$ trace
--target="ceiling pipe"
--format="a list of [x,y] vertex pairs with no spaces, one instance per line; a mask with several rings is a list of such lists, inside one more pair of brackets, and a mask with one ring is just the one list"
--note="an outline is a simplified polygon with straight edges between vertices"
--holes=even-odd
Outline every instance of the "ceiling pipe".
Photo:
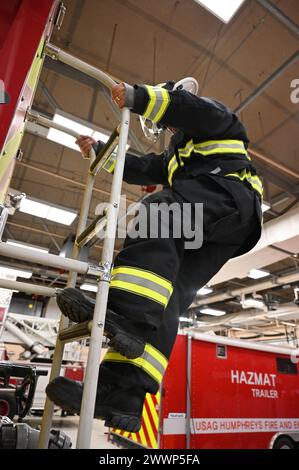
[[265,80],[241,103],[234,109],[234,113],[239,113],[242,111],[260,95],[267,89],[269,85],[277,79],[288,67],[292,65],[298,60],[299,56],[299,52],[297,50],[291,57],[280,66]]
[[280,286],[285,284],[292,283],[299,281],[299,270],[295,272],[296,273],[275,277],[271,277],[269,280],[253,284],[249,286],[242,288],[234,289],[223,293],[212,295],[206,298],[199,300],[190,307],[197,307],[224,301],[239,296],[253,293]]
[[299,33],[299,26],[290,18],[284,13],[275,5],[267,0],[256,0],[257,2],[275,17],[283,24],[292,32],[296,34],[298,37]]
[[262,163],[270,166],[276,170],[283,173],[289,177],[293,178],[299,181],[299,173],[294,170],[293,170],[270,158],[264,155],[260,152],[256,150],[252,149],[248,149],[248,152],[250,156]]

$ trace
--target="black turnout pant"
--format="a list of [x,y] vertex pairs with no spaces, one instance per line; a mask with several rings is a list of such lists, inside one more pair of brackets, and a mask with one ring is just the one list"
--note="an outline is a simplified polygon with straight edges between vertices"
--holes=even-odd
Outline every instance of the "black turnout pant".
[[[175,181],[173,187],[165,189],[148,197],[143,203],[143,210],[146,214],[146,221],[149,222],[150,208],[160,203],[164,203],[160,225],[169,219],[167,209],[173,203],[181,207],[185,202],[189,203],[188,210],[194,224],[195,221],[195,203],[203,203],[203,244],[198,248],[186,247],[186,236],[182,232],[178,238],[174,238],[173,220],[178,217],[177,213],[170,218],[170,238],[163,238],[159,232],[157,238],[149,238],[151,228],[147,227],[145,233],[133,238],[128,233],[123,250],[116,256],[109,297],[109,307],[128,319],[128,327],[143,336],[149,346],[143,363],[138,360],[131,361],[113,352],[108,353],[101,366],[101,379],[118,383],[121,374],[123,386],[142,386],[151,393],[156,393],[175,342],[179,321],[195,298],[197,291],[211,279],[229,259],[249,251],[259,239],[261,230],[261,219],[260,202],[256,192],[243,182],[219,176],[209,175],[202,175],[193,179]],[[152,370],[157,368],[156,375]]]

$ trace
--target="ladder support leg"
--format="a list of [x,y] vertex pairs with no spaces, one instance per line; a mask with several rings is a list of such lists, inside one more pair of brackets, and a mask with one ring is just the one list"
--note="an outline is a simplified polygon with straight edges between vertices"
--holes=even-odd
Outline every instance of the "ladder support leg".
[[[91,200],[94,181],[94,176],[88,173],[85,189],[81,206],[79,219],[77,229],[77,236],[85,229]],[[64,343],[59,338],[59,333],[68,326],[69,320],[62,315],[61,314],[61,319],[56,343],[50,377],[50,381],[57,377],[60,373],[64,349]],[[54,407],[52,402],[47,397],[44,411],[38,445],[38,448],[47,448],[48,444],[53,415],[53,411]],[[68,280],[67,287],[75,287],[77,277],[77,273],[70,271]],[[73,254],[73,259],[78,259],[80,251],[78,246],[74,245]],[[94,150],[92,148],[90,156],[92,162],[96,157]]]
[[[80,420],[77,441],[77,448],[84,449],[90,448],[91,437],[99,370],[100,358],[105,320],[109,288],[109,283],[102,278],[99,283],[99,288],[97,294],[90,343],[84,389],[80,414]],[[110,200],[107,213],[107,229],[105,235],[102,258],[102,262],[111,266],[112,264],[117,222],[117,218],[121,193],[126,149],[130,118],[130,112],[128,108],[123,108],[122,115],[120,133],[116,164],[112,185]]]

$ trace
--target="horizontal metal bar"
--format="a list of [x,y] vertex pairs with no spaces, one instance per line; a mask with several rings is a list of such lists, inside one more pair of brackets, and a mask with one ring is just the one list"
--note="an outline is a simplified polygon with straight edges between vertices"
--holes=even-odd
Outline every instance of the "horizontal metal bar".
[[99,216],[95,218],[89,226],[80,234],[78,236],[76,239],[76,244],[80,247],[84,246],[89,241],[96,235],[97,231],[97,226],[101,219],[105,217],[105,222],[107,217],[100,215]]
[[119,140],[119,127],[117,127],[113,132],[110,137],[109,139],[99,152],[94,161],[91,165],[89,170],[91,174],[95,174],[97,172],[102,168],[109,158],[118,144]]
[[49,297],[55,297],[57,292],[55,288],[50,288],[40,285],[10,280],[4,279],[0,279],[0,288],[10,289],[11,290],[15,290],[26,293],[31,294],[36,294]]
[[3,242],[0,242],[0,255],[13,258],[31,262],[68,271],[73,271],[82,274],[87,274],[89,267],[88,263],[72,259],[46,253],[38,252],[32,250],[24,247],[19,247],[13,246]]
[[49,42],[45,47],[45,53],[53,59],[58,60],[84,73],[89,76],[94,78],[100,82],[108,88],[111,89],[116,83],[110,76],[93,66],[64,51]]
[[73,325],[68,328],[62,330],[59,334],[59,339],[64,342],[69,342],[86,337],[90,336],[92,325],[92,321],[88,321],[80,323]]
[[52,128],[60,131],[72,136],[77,139],[80,135],[80,134],[76,132],[71,129],[61,125],[51,120],[37,112],[31,109],[28,109],[26,115],[26,119],[31,122],[33,122],[44,126],[48,128]]

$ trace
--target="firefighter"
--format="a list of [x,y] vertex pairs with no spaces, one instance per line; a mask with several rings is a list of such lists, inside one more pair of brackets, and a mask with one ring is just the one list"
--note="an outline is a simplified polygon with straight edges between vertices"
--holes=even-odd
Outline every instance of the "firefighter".
[[[141,202],[146,215],[146,232],[135,236],[128,232],[123,248],[116,257],[112,273],[104,334],[110,339],[110,347],[101,365],[95,410],[95,416],[105,420],[105,425],[133,432],[138,431],[141,425],[141,413],[146,392],[157,393],[165,372],[178,329],[179,319],[193,301],[198,290],[210,280],[230,258],[246,253],[257,243],[261,233],[261,216],[262,184],[247,153],[249,141],[244,127],[235,114],[222,103],[214,99],[198,96],[196,79],[188,78],[177,83],[171,82],[157,86],[116,84],[112,90],[112,98],[121,110],[125,105],[142,117],[144,126],[151,124],[147,131],[153,134],[169,128],[172,134],[168,148],[161,155],[149,154],[140,158],[127,153],[123,179],[128,183],[143,185],[161,184],[164,188]],[[68,288],[56,296],[61,312],[76,323],[92,319],[95,302],[76,289]],[[47,386],[48,397],[63,409],[79,413],[83,388],[83,384],[59,376]],[[183,232],[176,236],[174,228],[176,222],[182,222],[184,206],[188,205],[191,221],[194,225],[198,203],[203,203],[203,241],[201,246],[194,248]],[[151,237],[150,220],[151,209],[162,203],[162,220],[169,222],[169,238],[164,238],[159,231],[156,237]],[[95,141],[83,135],[77,142],[82,152],[88,154]],[[167,210],[174,202],[181,210],[167,218]],[[106,170],[113,173],[115,161]],[[98,143],[97,152],[102,144]]]

